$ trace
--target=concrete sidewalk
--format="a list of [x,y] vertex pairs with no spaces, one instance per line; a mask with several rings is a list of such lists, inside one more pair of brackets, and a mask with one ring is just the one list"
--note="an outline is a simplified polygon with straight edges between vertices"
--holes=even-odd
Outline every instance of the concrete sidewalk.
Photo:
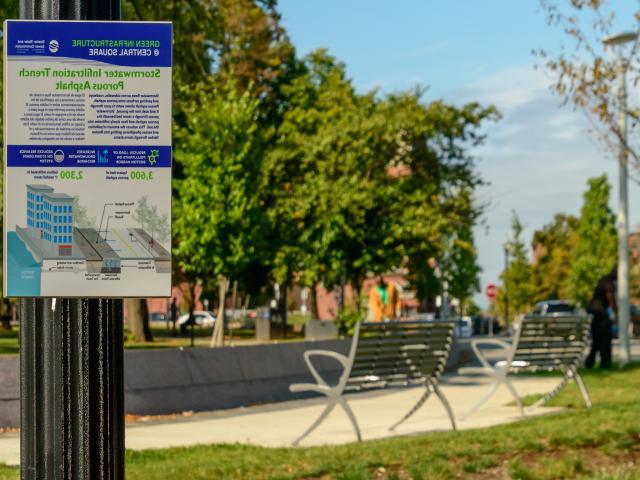
[[[323,409],[324,403],[321,399],[307,400],[196,414],[171,420],[128,423],[126,430],[126,448],[136,450],[205,444],[238,442],[277,447],[287,446],[313,422]],[[346,396],[355,413],[365,440],[451,429],[447,414],[435,395],[411,418],[392,433],[387,429],[410,409],[424,392],[421,388],[386,390]],[[444,379],[442,389],[456,416],[461,415],[480,399],[490,385],[486,378],[452,376]],[[508,406],[513,400],[506,388],[502,387],[480,411],[463,421],[457,420],[459,429],[477,428],[512,422],[519,419],[516,406]],[[356,441],[356,436],[344,412],[338,406],[319,428],[303,441],[303,445],[341,444]],[[561,377],[522,377],[514,378],[515,387],[521,396],[551,391],[558,383]],[[19,433],[0,434],[0,463],[19,465]],[[526,411],[529,416],[556,411],[557,409],[544,408]],[[572,383],[566,388],[577,388]]]

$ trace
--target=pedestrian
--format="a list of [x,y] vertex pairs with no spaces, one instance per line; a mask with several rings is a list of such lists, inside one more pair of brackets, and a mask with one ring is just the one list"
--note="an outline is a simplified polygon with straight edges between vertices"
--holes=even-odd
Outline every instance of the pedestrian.
[[381,322],[385,320],[385,311],[387,303],[387,286],[384,278],[380,276],[376,285],[371,288],[369,294],[369,304],[372,320],[376,322]]
[[172,324],[172,335],[176,335],[176,324],[178,317],[177,297],[176,299],[175,295],[172,299],[170,306],[170,313]]
[[611,315],[617,315],[618,310],[615,296],[616,288],[616,268],[614,267],[608,274],[601,277],[598,281],[587,309],[587,312],[592,315],[591,331],[592,337],[591,349],[584,365],[588,368],[592,368],[595,364],[596,354],[600,354],[600,364],[601,368],[611,368],[612,332],[612,322]]
[[393,281],[388,281],[387,286],[387,299],[385,307],[385,318],[394,320],[399,318],[401,314],[401,308],[400,295],[398,289]]

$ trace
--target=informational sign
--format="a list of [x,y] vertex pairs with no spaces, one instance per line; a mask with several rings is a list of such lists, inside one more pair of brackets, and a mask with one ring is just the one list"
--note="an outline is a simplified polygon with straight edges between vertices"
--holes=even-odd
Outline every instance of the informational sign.
[[171,291],[171,122],[172,28],[168,22],[9,21],[4,26],[4,292],[9,297],[130,297],[169,296]]
[[485,294],[490,302],[494,302],[496,300],[498,292],[498,287],[494,284],[488,284],[485,290]]

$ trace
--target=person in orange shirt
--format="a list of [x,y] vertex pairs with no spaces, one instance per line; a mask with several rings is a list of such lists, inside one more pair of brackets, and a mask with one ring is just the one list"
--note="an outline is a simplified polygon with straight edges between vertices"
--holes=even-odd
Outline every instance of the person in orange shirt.
[[377,284],[370,289],[369,294],[369,304],[371,319],[376,322],[380,322],[384,320],[385,311],[385,307],[387,299],[387,291],[385,287],[385,283],[383,277],[380,277]]
[[399,292],[395,285],[391,280],[387,284],[387,301],[385,307],[385,317],[391,320],[395,320],[399,318],[401,310],[400,301],[400,297]]
[[385,282],[384,278],[380,276],[377,285],[371,288],[369,295],[369,304],[371,312],[371,317],[373,321],[378,322],[394,319],[398,316],[400,301],[398,291],[392,282]]

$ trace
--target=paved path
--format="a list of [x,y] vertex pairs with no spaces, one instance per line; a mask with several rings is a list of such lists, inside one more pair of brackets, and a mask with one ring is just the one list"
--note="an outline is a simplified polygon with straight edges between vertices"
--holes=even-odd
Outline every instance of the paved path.
[[[128,423],[126,430],[126,448],[137,450],[229,442],[248,443],[265,446],[288,446],[321,413],[324,403],[316,399],[196,414],[171,420]],[[352,395],[347,397],[359,421],[364,440],[450,429],[450,424],[443,407],[434,395],[411,419],[398,428],[394,435],[386,429],[408,411],[422,394],[422,389],[411,389],[381,391]],[[476,428],[512,422],[519,418],[515,406],[508,406],[513,400],[506,389],[502,387],[485,407],[464,421],[458,420],[458,428],[463,429]],[[442,389],[457,416],[469,409],[483,394],[489,386],[486,379],[452,376],[445,379]],[[340,444],[355,441],[355,435],[346,415],[337,407],[324,423],[304,441],[302,445]],[[551,390],[560,378],[538,377],[521,377],[514,380],[516,388],[521,395],[541,393]],[[19,433],[0,434],[0,461],[10,465],[19,465]],[[547,408],[527,411],[527,415],[535,415],[555,410]],[[572,384],[568,388],[577,388]]]

